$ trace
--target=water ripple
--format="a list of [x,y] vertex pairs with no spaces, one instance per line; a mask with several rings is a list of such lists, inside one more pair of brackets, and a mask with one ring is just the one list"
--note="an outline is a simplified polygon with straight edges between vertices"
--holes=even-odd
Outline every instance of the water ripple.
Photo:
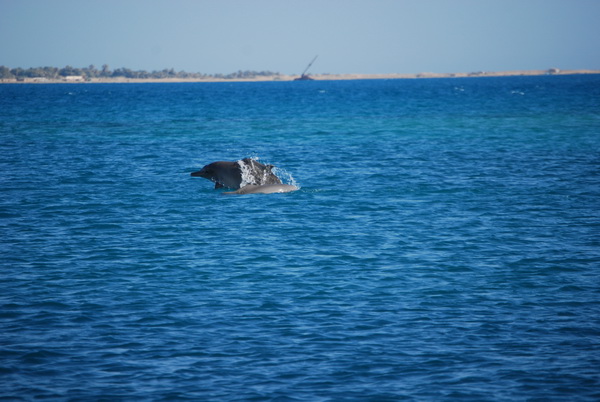
[[[238,84],[230,85],[96,85],[66,100],[64,86],[0,86],[0,186],[0,223],[3,269],[0,278],[0,384],[7,399],[204,400],[432,400],[599,399],[597,340],[599,243],[598,109],[600,98],[598,77],[553,77],[478,79],[452,80]],[[214,160],[233,160],[256,155],[290,173],[302,189],[288,194],[223,197],[206,180],[190,178],[188,173]]]

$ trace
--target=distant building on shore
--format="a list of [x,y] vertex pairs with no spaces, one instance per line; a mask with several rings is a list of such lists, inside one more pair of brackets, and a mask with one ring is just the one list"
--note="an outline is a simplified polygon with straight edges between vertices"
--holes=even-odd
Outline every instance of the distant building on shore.
[[25,77],[22,82],[29,83],[45,83],[49,82],[49,79],[45,77]]

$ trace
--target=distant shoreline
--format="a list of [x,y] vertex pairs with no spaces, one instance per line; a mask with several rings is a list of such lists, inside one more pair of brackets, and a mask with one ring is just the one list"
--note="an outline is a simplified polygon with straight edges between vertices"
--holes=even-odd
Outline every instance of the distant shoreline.
[[[260,76],[252,78],[216,78],[212,77],[200,78],[127,78],[123,77],[107,78],[95,78],[85,79],[80,76],[71,76],[58,79],[39,78],[9,79],[0,79],[0,84],[52,84],[67,83],[71,84],[92,83],[191,83],[240,82],[278,82],[293,81],[299,75],[274,75],[272,76]],[[551,69],[549,70],[526,70],[495,72],[445,73],[392,74],[310,74],[311,78],[316,81],[345,80],[399,79],[455,78],[482,77],[540,76],[545,75],[567,75],[590,74],[600,74],[600,70],[567,70]]]

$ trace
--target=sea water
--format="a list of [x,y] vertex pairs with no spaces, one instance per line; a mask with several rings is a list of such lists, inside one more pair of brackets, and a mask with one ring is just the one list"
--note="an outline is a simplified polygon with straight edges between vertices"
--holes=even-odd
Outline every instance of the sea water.
[[[451,79],[237,83],[0,85],[0,398],[10,400],[272,400],[283,401],[374,400],[600,400],[600,75]],[[234,161],[247,157],[277,166],[281,178],[302,188],[292,193],[226,196],[207,180],[189,175],[212,161]]]

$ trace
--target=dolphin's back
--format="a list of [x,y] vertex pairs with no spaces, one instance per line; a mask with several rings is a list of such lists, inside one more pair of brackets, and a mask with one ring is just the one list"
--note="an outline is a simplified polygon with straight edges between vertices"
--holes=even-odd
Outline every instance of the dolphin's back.
[[245,158],[238,162],[239,162],[242,181],[242,188],[244,184],[248,185],[282,184],[281,180],[272,172],[274,165],[265,165],[249,158]]

